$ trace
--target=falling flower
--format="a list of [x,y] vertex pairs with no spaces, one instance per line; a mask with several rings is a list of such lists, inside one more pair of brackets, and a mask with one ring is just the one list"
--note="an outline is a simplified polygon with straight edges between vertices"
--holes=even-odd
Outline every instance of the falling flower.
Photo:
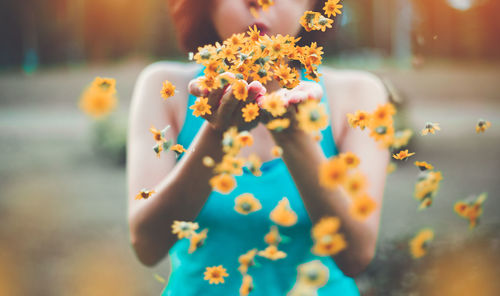
[[193,222],[181,221],[175,220],[172,225],[172,232],[173,234],[177,234],[178,238],[178,239],[187,238],[194,234],[195,232],[199,227],[198,223],[197,222]]
[[430,164],[424,161],[423,162],[419,161],[416,161],[415,164],[421,171],[431,170],[435,168]]
[[88,88],[83,94],[79,102],[79,107],[83,112],[92,117],[96,119],[102,118],[112,112],[116,108],[117,104],[117,98],[110,92],[100,91],[100,88]]
[[343,184],[343,186],[347,193],[353,198],[355,198],[364,192],[367,186],[367,184],[366,177],[359,171],[356,172],[348,175],[347,176]]
[[391,146],[392,149],[399,149],[402,147],[407,145],[413,135],[413,133],[410,129],[406,129],[404,130],[395,132],[394,135]]
[[368,195],[364,194],[360,196],[356,198],[355,197],[353,204],[351,205],[350,212],[351,216],[356,219],[362,221],[369,217],[377,207],[377,203]]
[[262,165],[262,161],[261,160],[256,154],[252,153],[248,158],[246,164],[246,166],[254,176],[258,176],[257,177],[262,175],[262,173],[260,169]]
[[280,259],[284,258],[288,255],[285,252],[278,250],[276,246],[274,245],[270,245],[263,250],[258,252],[258,255],[274,261]]
[[215,163],[214,159],[208,156],[204,156],[206,157],[203,157],[202,161],[204,165],[204,166],[209,167],[213,167]]
[[338,157],[333,157],[328,160],[320,165],[319,172],[319,181],[322,186],[329,189],[334,189],[338,186],[344,183],[346,177],[347,171],[347,166],[344,161]]
[[344,6],[340,4],[339,5],[340,0],[328,0],[325,4],[324,8],[325,13],[328,17],[333,16],[335,17],[337,14],[341,14],[342,13],[340,9]]
[[341,223],[339,218],[337,217],[324,217],[320,220],[314,225],[311,231],[312,233],[312,237],[317,240],[323,236],[328,235],[335,234],[340,228]]
[[283,153],[283,149],[279,146],[273,146],[271,150],[271,154],[276,157],[281,157]]
[[397,169],[397,165],[393,162],[390,162],[387,167],[387,174],[391,174],[392,173]]
[[135,196],[135,200],[143,199],[147,199],[153,194],[157,192],[154,190],[141,189],[140,193]]
[[171,145],[170,150],[175,151],[177,155],[179,155],[185,152],[187,152],[187,150],[180,144],[176,144],[172,146]]
[[417,235],[409,242],[410,252],[413,257],[415,259],[423,257],[427,252],[428,244],[434,237],[434,232],[430,229],[426,228],[419,231]]
[[225,173],[214,176],[209,180],[210,184],[213,189],[214,190],[219,192],[223,194],[227,194],[231,192],[235,187],[236,186],[236,182],[234,178],[230,175]]
[[206,114],[212,115],[211,108],[211,107],[208,103],[208,98],[201,97],[196,99],[195,104],[190,107],[193,111],[193,115],[197,116],[195,117],[203,116]]
[[276,225],[272,225],[269,232],[264,237],[264,241],[269,245],[278,245],[282,240],[281,236],[280,236],[278,228]]
[[226,277],[230,275],[227,273],[225,267],[224,269],[222,265],[218,265],[220,266],[206,267],[206,271],[204,273],[204,280],[208,280],[210,285],[211,284],[215,284],[224,283],[224,277]]
[[257,104],[255,103],[248,103],[242,110],[242,115],[244,119],[245,122],[250,122],[254,120],[259,114],[259,108]]
[[153,125],[152,125],[149,130],[153,135],[154,139],[157,143],[161,144],[166,140],[163,136],[161,131],[156,129]]
[[487,121],[483,119],[479,119],[476,125],[476,133],[480,134],[478,133],[484,132],[491,126],[491,122]]
[[360,162],[359,157],[358,159],[357,155],[352,152],[346,152],[338,155],[339,158],[346,164],[347,168],[348,169],[352,169],[357,168]]
[[167,99],[175,94],[176,87],[169,81],[165,81],[164,83],[163,81],[163,86],[161,92],[161,96],[165,99],[163,100]]
[[404,160],[415,154],[414,152],[410,153],[409,154],[408,150],[403,150],[396,154],[393,154],[393,158],[397,159],[398,160]]
[[208,229],[205,229],[199,233],[194,232],[190,237],[190,246],[188,250],[189,255],[190,254],[194,252],[203,245],[207,237],[207,235]]
[[247,131],[241,131],[236,137],[237,144],[241,147],[248,146],[252,146],[254,141],[253,136]]
[[347,247],[347,243],[343,235],[343,234],[338,233],[330,235],[324,235],[317,240],[316,241],[311,251],[314,254],[321,256],[328,256],[335,255]]
[[472,229],[476,227],[480,217],[483,212],[483,204],[487,197],[487,193],[481,193],[475,201],[459,201],[455,203],[454,208],[455,212],[461,217],[469,220],[469,228]]
[[387,103],[383,105],[378,105],[376,110],[371,114],[370,119],[370,128],[373,130],[378,127],[380,126],[384,126],[389,124],[392,125],[393,120],[392,116],[396,113],[396,109],[392,103]]
[[240,264],[239,268],[238,269],[242,274],[246,274],[248,270],[248,268],[255,265],[255,263],[254,259],[256,255],[258,250],[257,249],[253,249],[251,250],[250,250],[246,253],[240,256],[239,255],[238,261]]
[[274,5],[274,0],[258,0],[258,4],[262,7],[263,11],[267,11],[269,8],[269,7]]
[[282,226],[288,227],[293,225],[296,224],[298,218],[296,213],[294,212],[290,206],[289,200],[285,197],[283,197],[278,203],[278,205],[271,211],[270,215],[270,219],[277,224],[281,225]]
[[272,120],[266,124],[266,127],[270,130],[277,132],[280,132],[286,129],[290,126],[290,119],[286,118],[280,118]]
[[315,100],[308,100],[298,105],[298,112],[296,116],[298,123],[300,128],[306,132],[316,132],[322,130],[326,128],[328,124],[328,117],[326,113],[326,110],[324,105]]
[[235,204],[234,209],[239,213],[244,215],[248,215],[248,214],[259,210],[262,208],[261,204],[258,199],[256,199],[253,195],[253,194],[248,193],[244,193],[235,198]]
[[297,283],[299,283],[307,286],[312,287],[317,289],[324,286],[328,282],[329,276],[329,271],[328,267],[323,264],[320,260],[314,260],[306,263],[301,264],[297,267],[298,273],[298,278]]
[[427,122],[424,128],[421,132],[422,135],[427,135],[428,133],[435,134],[436,129],[437,130],[440,130],[439,123],[437,123]]
[[153,146],[153,150],[156,154],[159,159],[161,155],[161,153],[163,150],[164,149],[163,144],[160,144],[158,143]]
[[215,166],[214,171],[219,174],[223,173],[233,175],[237,175],[239,176],[243,174],[243,167],[245,164],[245,160],[242,158],[234,156],[230,154],[225,154],[221,162]]
[[240,296],[247,296],[253,289],[253,279],[250,275],[246,274],[244,276],[243,274],[242,284],[239,291],[240,292]]
[[354,113],[356,114],[350,114],[352,113],[347,114],[347,117],[349,125],[354,128],[358,127],[362,130],[364,130],[369,123],[370,119],[370,114],[367,112],[358,110]]

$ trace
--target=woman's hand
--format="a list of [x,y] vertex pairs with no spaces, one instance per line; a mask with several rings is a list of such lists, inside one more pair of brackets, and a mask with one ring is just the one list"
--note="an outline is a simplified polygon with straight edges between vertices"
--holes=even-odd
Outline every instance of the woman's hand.
[[[254,81],[249,84],[244,82],[248,90],[248,95],[245,101],[238,100],[233,93],[233,87],[230,83],[223,87],[209,91],[203,88],[200,84],[199,78],[190,81],[188,87],[189,93],[197,97],[206,97],[211,108],[211,114],[202,115],[216,131],[225,131],[232,126],[236,126],[240,130],[249,130],[257,126],[260,116],[249,122],[245,122],[241,111],[245,106],[246,104],[258,102],[256,101],[266,93],[266,90],[259,81]],[[226,75],[234,77],[234,75],[230,73],[223,73]]]

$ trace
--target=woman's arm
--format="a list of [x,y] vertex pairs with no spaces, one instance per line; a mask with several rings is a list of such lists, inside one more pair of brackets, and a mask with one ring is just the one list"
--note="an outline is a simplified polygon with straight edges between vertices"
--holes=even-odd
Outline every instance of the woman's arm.
[[[374,256],[380,217],[380,212],[389,154],[387,150],[378,148],[377,144],[368,136],[368,132],[351,129],[347,129],[341,139],[336,138],[339,152],[351,151],[360,158],[360,169],[366,176],[369,188],[368,193],[378,202],[378,208],[369,218],[362,222],[353,219],[349,213],[350,199],[344,191],[339,189],[332,191],[320,186],[318,172],[320,164],[327,160],[324,155],[320,146],[307,134],[297,129],[293,129],[287,132],[272,133],[276,143],[283,148],[283,158],[294,180],[304,202],[307,211],[314,224],[323,216],[338,216],[342,222],[342,230],[346,237],[348,245],[347,249],[335,256],[335,262],[347,276],[354,276],[360,273],[368,264]],[[371,77],[363,77],[358,84],[355,96],[350,98],[350,104],[354,103],[357,109],[374,110],[377,104],[384,104],[387,100],[387,95],[382,84]]]
[[[230,88],[224,93],[219,89],[207,95],[212,106],[212,114],[207,122],[203,124],[184,157],[176,164],[173,151],[163,151],[159,160],[151,149],[154,144],[151,132],[147,131],[152,123],[159,129],[171,124],[173,132],[169,137],[176,138],[179,132],[174,115],[187,112],[185,104],[179,104],[179,100],[186,100],[188,80],[178,78],[184,70],[173,68],[174,69],[146,70],[138,81],[132,102],[129,126],[128,151],[127,165],[129,190],[129,225],[132,245],[140,261],[144,264],[150,266],[154,265],[162,259],[177,239],[171,232],[171,226],[174,220],[193,221],[206,201],[212,189],[209,185],[209,179],[213,176],[212,169],[204,166],[202,160],[204,156],[209,156],[219,162],[222,158],[222,148],[221,143],[222,133],[233,118],[223,118],[217,114],[227,115],[236,112],[239,102],[233,98]],[[158,93],[165,78],[171,80],[185,96],[179,98],[175,96],[163,101]],[[135,195],[143,188],[153,189],[157,192],[146,200],[134,200]],[[196,95],[201,95],[201,91],[194,83],[189,84],[190,91]],[[258,91],[254,88],[249,90],[249,97],[256,96]],[[195,73],[191,73],[187,77],[191,77]]]

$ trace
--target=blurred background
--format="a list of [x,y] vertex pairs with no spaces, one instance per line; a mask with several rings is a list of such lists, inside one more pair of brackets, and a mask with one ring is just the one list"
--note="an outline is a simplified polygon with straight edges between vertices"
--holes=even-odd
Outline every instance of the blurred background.
[[[126,214],[126,182],[124,160],[128,109],[135,81],[141,70],[152,62],[160,60],[187,60],[187,56],[178,50],[165,0],[108,0],[1,0],[0,9],[0,295],[159,295],[164,286],[153,274],[168,278],[168,260],[151,269],[144,267],[136,260],[128,241]],[[500,146],[500,21],[498,17],[500,2],[495,0],[359,0],[343,2],[343,12],[326,38],[325,64],[337,68],[354,68],[374,72],[395,88],[399,111],[398,123],[415,131],[409,148],[417,153],[414,160],[427,160],[443,173],[444,179],[433,205],[427,210],[418,212],[413,192],[418,172],[412,161],[398,164],[397,170],[388,177],[376,258],[366,272],[357,279],[363,295],[500,295],[499,283],[494,276],[500,274],[500,177],[500,159],[497,154]],[[96,76],[117,78],[118,108],[104,120],[95,120],[85,115],[77,106],[81,93]],[[453,203],[484,191],[490,193],[479,226],[470,232],[467,222],[453,212]],[[436,236],[427,257],[414,261],[408,254],[408,240],[422,227],[434,228]],[[418,133],[427,121],[440,122],[442,130],[434,136],[421,137]],[[492,127],[483,134],[475,134],[475,125],[480,117],[492,121]]]

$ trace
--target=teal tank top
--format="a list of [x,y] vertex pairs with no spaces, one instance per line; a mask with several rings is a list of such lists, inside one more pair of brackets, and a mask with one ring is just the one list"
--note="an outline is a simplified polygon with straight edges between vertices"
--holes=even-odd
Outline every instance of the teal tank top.
[[[323,257],[312,254],[310,250],[313,245],[311,234],[312,224],[296,186],[282,158],[276,158],[261,164],[262,176],[256,177],[246,167],[242,176],[235,176],[237,186],[230,194],[225,195],[212,191],[202,209],[194,221],[199,223],[199,230],[209,228],[204,245],[191,254],[188,253],[189,239],[182,239],[176,242],[169,251],[171,272],[161,296],[238,296],[243,277],[237,269],[239,265],[238,257],[254,248],[262,251],[267,245],[263,238],[274,224],[269,217],[270,213],[283,197],[287,197],[291,207],[296,213],[298,217],[297,223],[290,227],[278,226],[280,235],[288,237],[287,242],[281,242],[277,247],[288,255],[284,258],[274,261],[256,255],[255,260],[259,265],[248,268],[248,274],[252,276],[254,288],[249,296],[285,296],[296,283],[298,265],[314,260],[319,260],[329,268],[329,279],[326,285],[318,289],[318,296],[327,296],[336,295],[349,296],[360,295],[353,279],[344,275],[330,256]],[[187,109],[184,125],[177,138],[177,142],[188,148],[204,121],[202,117],[196,117]],[[234,210],[234,199],[244,193],[252,193],[260,202],[263,208],[247,215],[242,215]],[[210,284],[204,278],[205,267],[223,265],[229,275],[222,284]],[[320,143],[326,157],[339,154],[335,145],[330,122],[322,132],[322,139]],[[190,94],[187,107],[194,104],[196,97]],[[322,99],[330,119],[328,104],[325,94]],[[326,95],[323,81],[319,81]],[[307,80],[302,70],[302,80]],[[201,70],[197,76],[204,75]]]

